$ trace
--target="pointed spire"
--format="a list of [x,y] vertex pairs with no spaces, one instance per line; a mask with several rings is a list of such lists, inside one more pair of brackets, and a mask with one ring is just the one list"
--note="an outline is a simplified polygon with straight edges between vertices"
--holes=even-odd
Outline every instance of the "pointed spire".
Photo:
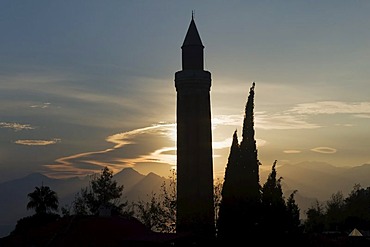
[[192,14],[192,18],[186,35],[183,43],[182,47],[187,46],[202,46],[202,48],[204,48],[199,34],[197,28],[195,24],[193,13]]
[[192,12],[192,18],[187,32],[182,46],[182,66],[183,70],[203,70],[203,51],[204,47],[203,45],[194,20],[194,12]]

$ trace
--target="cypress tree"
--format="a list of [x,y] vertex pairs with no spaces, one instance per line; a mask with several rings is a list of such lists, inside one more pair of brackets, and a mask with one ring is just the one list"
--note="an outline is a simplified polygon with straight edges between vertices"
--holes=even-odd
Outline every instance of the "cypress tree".
[[228,240],[237,237],[243,237],[247,232],[253,235],[257,228],[260,212],[259,213],[260,199],[259,168],[259,162],[257,158],[257,153],[256,142],[254,136],[254,94],[255,82],[250,89],[248,99],[245,108],[243,127],[242,140],[239,146],[236,130],[234,133],[232,144],[225,172],[218,222],[218,237],[222,240]]
[[228,237],[226,236],[232,235],[234,230],[231,226],[235,224],[233,222],[238,215],[236,214],[238,213],[235,209],[237,205],[237,199],[238,187],[235,181],[237,173],[238,164],[240,154],[238,138],[237,135],[237,131],[235,130],[231,147],[227,165],[226,166],[224,180],[222,187],[221,196],[221,201],[219,211],[217,226],[217,235],[219,239],[224,239]]
[[245,111],[243,125],[242,140],[240,144],[240,164],[239,168],[240,170],[239,174],[241,182],[240,190],[243,192],[242,202],[243,206],[242,217],[241,217],[244,222],[246,230],[252,233],[256,231],[259,222],[261,189],[259,181],[259,165],[260,163],[257,156],[257,147],[255,138],[254,121],[254,94],[255,84],[254,81],[250,89],[248,99],[245,107]]
[[281,184],[282,177],[277,178],[276,166],[277,160],[273,164],[271,173],[269,175],[266,182],[262,188],[262,199],[261,197],[263,214],[261,218],[261,226],[264,230],[271,231],[271,233],[280,234],[286,230],[285,224],[287,223],[287,214],[286,207],[283,195]]

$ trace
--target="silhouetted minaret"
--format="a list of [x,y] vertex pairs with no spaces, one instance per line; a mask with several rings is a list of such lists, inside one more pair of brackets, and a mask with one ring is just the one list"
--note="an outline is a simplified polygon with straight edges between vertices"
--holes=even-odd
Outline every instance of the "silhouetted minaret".
[[213,171],[211,117],[210,95],[211,79],[211,73],[203,69],[203,50],[204,48],[192,15],[190,24],[182,46],[182,70],[175,73],[175,85],[177,92],[177,219],[176,223],[177,227],[177,232],[188,232],[196,234],[202,237],[213,237],[215,232],[214,216],[213,183]]

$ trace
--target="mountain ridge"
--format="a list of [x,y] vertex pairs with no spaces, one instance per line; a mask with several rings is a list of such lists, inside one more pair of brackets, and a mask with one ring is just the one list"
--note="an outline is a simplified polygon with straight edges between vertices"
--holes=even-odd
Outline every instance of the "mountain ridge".
[[[359,184],[365,188],[370,186],[370,164],[364,164],[353,167],[337,167],[327,163],[317,162],[303,162],[296,164],[287,164],[277,165],[276,169],[278,177],[282,177],[282,187],[285,199],[295,190],[297,190],[295,197],[297,203],[301,211],[301,218],[305,219],[305,211],[317,201],[324,202],[330,199],[331,195],[341,190],[345,198],[351,192],[355,184]],[[17,221],[22,218],[33,214],[35,212],[26,210],[26,205],[28,202],[27,194],[33,191],[36,186],[48,186],[58,194],[60,207],[70,205],[76,194],[83,188],[87,187],[90,181],[87,176],[82,178],[76,177],[65,179],[60,179],[50,178],[40,173],[33,173],[23,177],[0,183],[0,198],[6,198],[0,205],[0,237],[8,235],[14,228]],[[130,203],[139,200],[148,201],[152,193],[159,193],[164,182],[169,182],[169,178],[163,177],[151,172],[146,175],[141,174],[132,168],[124,168],[112,177],[119,185],[123,185],[123,198]],[[271,170],[264,166],[264,169],[260,169],[260,185],[264,184]]]

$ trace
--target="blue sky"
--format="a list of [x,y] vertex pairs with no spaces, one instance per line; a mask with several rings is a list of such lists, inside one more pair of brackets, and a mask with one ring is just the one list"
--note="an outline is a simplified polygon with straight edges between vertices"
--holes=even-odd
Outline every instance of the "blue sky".
[[278,160],[278,164],[312,161],[326,162],[336,166],[356,166],[370,162],[370,100],[369,96],[370,60],[370,14],[370,1],[163,1],[20,1],[0,0],[0,123],[0,182],[37,172],[56,177],[83,175],[98,171],[106,164],[115,171],[130,166],[145,174],[152,171],[165,177],[176,164],[175,148],[176,144],[176,93],[174,85],[174,72],[181,70],[181,46],[194,10],[196,24],[205,48],[205,69],[212,73],[211,95],[215,176],[223,176],[233,132],[236,128],[240,134],[244,109],[250,85],[255,81],[255,124],[258,153],[263,168],[270,169],[274,160]]

